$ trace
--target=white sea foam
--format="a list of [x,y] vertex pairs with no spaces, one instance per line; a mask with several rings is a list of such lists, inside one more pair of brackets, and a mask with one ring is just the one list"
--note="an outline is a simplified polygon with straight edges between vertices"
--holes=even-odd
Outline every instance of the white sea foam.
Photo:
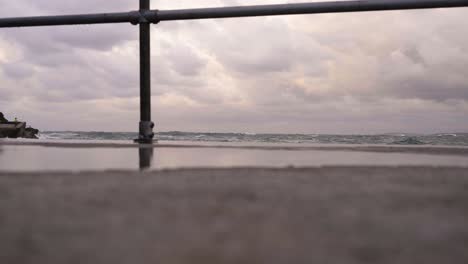
[[[199,133],[174,131],[172,132],[161,132],[156,135],[156,138],[161,141],[207,142],[235,142],[258,143],[280,143],[303,144],[375,144],[398,145],[440,145],[463,146],[468,146],[468,134],[458,133],[452,133],[428,135],[389,134],[377,135],[337,135],[315,134],[267,134],[245,133]],[[63,132],[43,132],[39,134],[40,139],[49,140],[87,140],[110,141],[130,141],[137,138],[137,133],[113,132],[77,132],[73,131]]]

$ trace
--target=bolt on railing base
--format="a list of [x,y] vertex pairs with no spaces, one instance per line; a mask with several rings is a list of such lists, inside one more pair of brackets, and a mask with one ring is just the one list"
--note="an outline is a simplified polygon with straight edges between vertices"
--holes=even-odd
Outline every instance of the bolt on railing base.
[[135,139],[134,142],[142,144],[151,144],[156,142],[158,141],[154,139],[154,135],[153,130],[154,126],[155,126],[153,122],[149,121],[141,121],[139,127],[139,135],[138,139]]

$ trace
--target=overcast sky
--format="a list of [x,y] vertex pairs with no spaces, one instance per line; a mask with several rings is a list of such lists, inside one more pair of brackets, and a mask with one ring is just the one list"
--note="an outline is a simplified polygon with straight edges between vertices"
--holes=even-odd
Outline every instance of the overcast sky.
[[[275,132],[280,133],[367,133],[408,132],[431,133],[468,131],[468,8],[450,9],[273,17],[174,22],[165,22],[152,26],[152,111],[157,131]],[[137,131],[139,118],[138,28],[129,24],[49,27],[21,29],[0,29],[0,109],[10,118],[17,117],[42,130]],[[1,2],[0,17],[125,11],[138,9],[138,0],[16,0]],[[272,0],[268,1],[172,0],[152,0],[152,8],[160,9],[296,2],[308,2]]]

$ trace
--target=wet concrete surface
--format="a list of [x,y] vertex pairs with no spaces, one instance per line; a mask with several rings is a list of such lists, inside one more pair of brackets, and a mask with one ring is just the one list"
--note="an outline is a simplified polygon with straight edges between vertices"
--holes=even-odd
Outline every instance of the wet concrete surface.
[[468,169],[452,167],[376,167],[354,166],[342,167],[265,169],[257,168],[184,169],[147,172],[128,171],[65,173],[0,173],[0,263],[33,263],[37,264],[72,263],[412,263],[468,263]]
[[218,145],[208,144],[167,144],[143,145],[120,143],[92,143],[92,147],[82,143],[58,142],[44,142],[40,145],[30,144],[32,142],[14,141],[6,141],[8,145],[0,140],[0,171],[26,172],[45,171],[100,171],[112,169],[146,169],[157,170],[164,169],[206,167],[273,167],[277,168],[290,167],[351,166],[448,166],[468,168],[468,147],[416,146],[342,145],[316,145],[312,146],[273,144],[241,145],[231,144]]

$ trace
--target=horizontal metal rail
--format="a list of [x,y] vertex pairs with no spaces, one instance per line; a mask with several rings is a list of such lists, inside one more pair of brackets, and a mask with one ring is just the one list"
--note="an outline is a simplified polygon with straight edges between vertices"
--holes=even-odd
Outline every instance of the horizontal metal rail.
[[355,12],[374,11],[399,10],[436,8],[461,7],[468,7],[468,0],[368,0],[364,1],[351,1],[323,2],[288,4],[266,5],[230,7],[175,10],[160,10],[157,15],[157,20],[161,21],[178,20],[201,19],[239,17],[262,16],[285,15],[328,13]]
[[140,17],[140,13],[136,11],[134,12],[110,13],[75,15],[46,16],[27,17],[13,18],[4,18],[0,19],[0,28],[17,27],[47,26],[71,25],[84,24],[93,24],[116,23],[130,23],[138,24]]
[[49,26],[87,24],[120,23],[126,23],[138,24],[144,22],[157,23],[161,21],[198,19],[263,16],[288,15],[351,12],[378,11],[415,9],[441,8],[460,7],[468,7],[468,0],[364,0],[358,1],[320,2],[307,3],[263,5],[228,7],[170,10],[159,10],[137,11],[117,13],[109,13],[78,15],[46,16],[11,18],[4,18],[0,19],[0,28],[16,27]]

